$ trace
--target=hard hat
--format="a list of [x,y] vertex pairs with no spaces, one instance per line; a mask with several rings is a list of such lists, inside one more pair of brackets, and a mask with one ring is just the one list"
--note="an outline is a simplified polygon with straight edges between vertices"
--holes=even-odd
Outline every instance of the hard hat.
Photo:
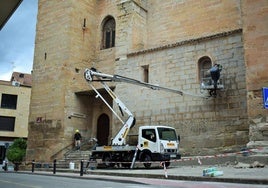
[[77,132],[79,132],[78,128],[76,131]]

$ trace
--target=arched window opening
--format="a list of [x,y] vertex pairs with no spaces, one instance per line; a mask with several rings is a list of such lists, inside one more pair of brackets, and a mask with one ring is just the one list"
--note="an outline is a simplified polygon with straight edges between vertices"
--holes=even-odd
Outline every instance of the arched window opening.
[[108,17],[104,22],[102,32],[102,49],[104,49],[111,48],[115,46],[115,19],[111,17]]
[[199,81],[202,83],[206,83],[210,80],[210,76],[209,72],[208,72],[212,65],[212,61],[211,60],[208,56],[203,56],[205,57],[200,58],[198,62],[199,72]]
[[219,64],[214,64],[212,67],[212,62],[210,58],[207,56],[203,56],[205,57],[200,58],[198,62],[199,72],[199,80],[201,84],[201,89],[210,91],[209,92],[210,96],[212,96],[216,97],[217,93],[216,90],[223,89],[224,89],[223,79],[219,76],[221,76],[220,73],[222,69],[222,66]]

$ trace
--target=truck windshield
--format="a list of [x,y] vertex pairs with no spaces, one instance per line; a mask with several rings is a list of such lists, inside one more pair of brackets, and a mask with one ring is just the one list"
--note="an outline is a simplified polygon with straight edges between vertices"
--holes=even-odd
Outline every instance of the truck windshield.
[[164,128],[157,128],[158,130],[159,138],[162,140],[176,141],[177,139],[176,133],[174,129]]

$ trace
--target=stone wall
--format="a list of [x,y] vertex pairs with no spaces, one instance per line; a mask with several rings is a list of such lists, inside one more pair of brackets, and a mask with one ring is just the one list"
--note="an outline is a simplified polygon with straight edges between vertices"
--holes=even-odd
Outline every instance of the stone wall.
[[[151,125],[160,124],[167,124],[176,128],[182,139],[181,146],[186,154],[212,154],[218,151],[229,151],[240,148],[245,146],[248,141],[247,106],[245,75],[245,68],[243,56],[243,46],[241,29],[234,32],[235,33],[219,36],[213,39],[207,40],[201,38],[197,39],[199,42],[192,41],[176,45],[172,45],[138,53],[130,54],[128,59],[119,63],[116,69],[116,73],[120,75],[126,76],[140,80],[142,73],[142,66],[149,65],[149,82],[170,88],[182,90],[190,95],[182,96],[161,91],[156,91],[127,84],[117,84],[116,91],[120,97],[133,112],[136,116],[137,126],[147,124]],[[213,62],[223,65],[222,75],[225,85],[225,89],[219,93],[218,98],[205,99],[194,95],[207,95],[207,93],[200,93],[200,83],[198,77],[198,60],[203,56],[212,56]],[[133,132],[138,132],[134,128]],[[131,100],[128,96],[132,95]],[[117,122],[114,124],[121,124]]]
[[267,132],[268,128],[268,110],[263,108],[263,102],[262,87],[268,87],[268,75],[267,73],[268,65],[267,61],[268,51],[268,1],[262,0],[254,2],[249,0],[245,0],[242,5],[243,23],[244,53],[245,59],[247,79],[248,101],[248,114],[249,118],[250,130],[248,147],[252,148],[257,147],[264,147],[268,148],[268,136]]
[[[83,77],[83,70],[93,66],[106,73],[123,75],[140,80],[143,76],[142,66],[149,66],[149,81],[158,84],[173,88],[177,88],[189,93],[200,94],[197,62],[201,57],[206,56],[210,57],[214,63],[219,63],[223,65],[224,69],[222,73],[225,81],[225,88],[216,99],[205,100],[190,96],[178,96],[174,94],[153,91],[124,84],[111,84],[116,87],[115,91],[137,117],[137,125],[166,123],[175,127],[182,137],[181,146],[186,154],[208,154],[220,151],[228,151],[241,148],[248,142],[248,121],[247,116],[254,117],[261,113],[265,120],[268,113],[259,107],[261,97],[260,88],[267,85],[266,64],[264,59],[267,47],[265,40],[267,28],[266,9],[268,1],[259,1],[255,4],[250,1],[230,0],[223,1],[191,0],[95,0],[91,1],[85,0],[53,1],[39,0],[39,4],[33,72],[33,82],[29,121],[29,146],[27,150],[27,157],[30,161],[36,156],[43,160],[49,160],[65,148],[72,144],[72,136],[75,129],[81,129],[86,138],[96,136],[96,121],[101,112],[109,113],[107,109],[102,107],[95,99]],[[112,16],[116,22],[116,40],[114,48],[101,50],[103,20],[108,16]],[[117,126],[111,128],[110,138],[119,129],[119,125],[110,112],[109,116]],[[67,118],[73,113],[81,113],[86,118]],[[36,123],[37,117],[42,117],[42,123]],[[256,65],[259,74],[254,73]],[[253,85],[259,79],[261,84]],[[51,131],[48,135],[44,130]],[[97,89],[101,87],[96,84]]]
[[178,41],[190,39],[213,34],[213,33],[217,33],[236,29],[241,28],[242,21],[241,23],[240,1],[236,0],[218,1],[219,0],[214,1],[200,0],[199,1],[193,0],[169,0],[165,1],[159,0],[149,0],[147,5],[148,11],[147,32],[148,30],[148,48],[166,44],[174,43],[174,41]]

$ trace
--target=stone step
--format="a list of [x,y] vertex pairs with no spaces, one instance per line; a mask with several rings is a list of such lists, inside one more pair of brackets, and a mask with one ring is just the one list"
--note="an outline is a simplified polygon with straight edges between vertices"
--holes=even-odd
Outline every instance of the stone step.
[[67,155],[65,157],[66,160],[75,159],[82,159],[80,160],[85,159],[89,159],[90,154],[91,156],[91,151],[74,151],[72,152],[71,152]]
[[90,154],[71,154],[73,155],[69,155],[65,157],[65,159],[68,158],[85,158],[83,157],[89,158]]
[[67,155],[65,156],[74,155],[90,155],[91,153],[91,151],[81,151],[77,150],[72,152],[71,152]]
[[[81,160],[75,160],[69,161],[65,160],[61,160],[57,162],[57,168],[71,168],[80,169],[81,164]],[[84,169],[87,165],[87,161],[84,161],[83,164]]]
[[91,155],[91,151],[89,150],[73,150],[66,155],[64,159],[60,160],[57,161],[57,168],[70,168],[71,163],[74,163],[74,167],[75,169],[80,168],[81,162],[82,159],[84,162],[84,166],[86,166],[88,159],[89,161],[89,156]]

